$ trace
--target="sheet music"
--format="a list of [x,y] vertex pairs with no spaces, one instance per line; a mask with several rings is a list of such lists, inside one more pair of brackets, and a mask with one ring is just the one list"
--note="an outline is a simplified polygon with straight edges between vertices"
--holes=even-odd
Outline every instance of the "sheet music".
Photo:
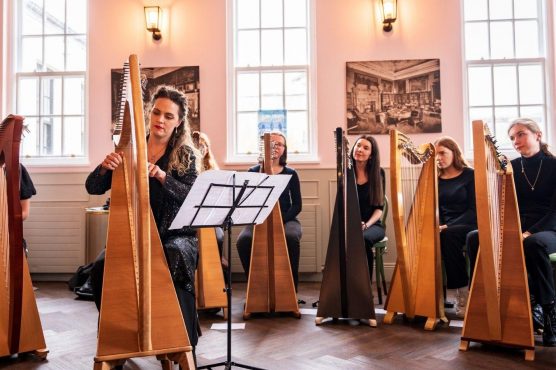
[[[169,229],[178,229],[188,225],[195,227],[213,225],[222,225],[233,204],[233,193],[237,197],[242,185],[247,181],[248,186],[232,216],[233,224],[260,224],[267,218],[291,178],[291,175],[268,175],[263,173],[210,170],[202,173],[196,180]],[[235,191],[231,186],[234,181],[235,174]],[[219,185],[230,185],[230,187],[218,186]],[[266,206],[261,210],[260,205]],[[199,208],[202,203],[203,207]]]

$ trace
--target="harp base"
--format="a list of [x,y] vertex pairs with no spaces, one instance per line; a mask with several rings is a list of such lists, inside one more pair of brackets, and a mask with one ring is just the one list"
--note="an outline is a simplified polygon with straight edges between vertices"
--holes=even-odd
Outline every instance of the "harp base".
[[[377,327],[377,320],[373,318],[369,318],[371,319],[354,319],[352,320],[357,320],[361,322],[366,323],[371,327]],[[323,323],[324,323],[327,318],[325,317],[316,317],[315,319],[315,323],[317,326],[322,324]],[[339,320],[342,319],[350,319],[348,318],[331,318],[331,321],[335,323]]]
[[174,362],[179,364],[182,369],[195,369],[195,363],[193,358],[192,347],[189,347],[184,350],[176,352],[165,352],[165,350],[153,351],[148,351],[136,353],[130,353],[118,355],[114,355],[95,357],[94,370],[109,370],[114,368],[114,367],[123,365],[128,359],[139,357],[155,356],[161,362],[162,370],[171,369],[171,363]]
[[[439,321],[448,322],[447,317],[443,316],[439,318],[435,317],[427,317],[427,319],[424,326],[424,329],[430,331],[434,330]],[[383,320],[383,323],[388,324],[392,324],[398,312],[388,311],[387,312]],[[405,321],[406,320],[410,320],[414,319],[414,317],[410,317],[406,314],[403,315]]]
[[535,357],[535,352],[534,348],[522,347],[514,345],[507,344],[503,344],[499,342],[493,341],[480,341],[464,338],[462,337],[459,348],[459,350],[465,352],[469,350],[471,341],[480,343],[491,344],[499,346],[503,346],[508,348],[523,349],[524,351],[524,356],[526,361],[534,361]]

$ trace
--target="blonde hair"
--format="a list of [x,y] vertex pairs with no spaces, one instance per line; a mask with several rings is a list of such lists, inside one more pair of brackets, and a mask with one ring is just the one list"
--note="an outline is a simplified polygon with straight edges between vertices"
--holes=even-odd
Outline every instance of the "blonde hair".
[[[525,127],[534,134],[538,133],[542,134],[540,128],[537,123],[533,119],[525,118],[521,117],[523,118],[518,118],[512,121],[507,130],[508,134],[513,127],[517,125],[521,125]],[[541,141],[539,141],[540,145],[540,150],[544,152],[547,156],[553,157],[554,155],[550,152],[548,148],[548,144]]]
[[192,136],[193,142],[197,149],[200,151],[200,146],[203,142],[206,147],[206,152],[201,154],[201,171],[212,170],[210,169],[218,170],[219,166],[214,158],[214,154],[212,152],[211,145],[210,141],[208,137],[205,133],[198,131],[194,131],[191,136]]

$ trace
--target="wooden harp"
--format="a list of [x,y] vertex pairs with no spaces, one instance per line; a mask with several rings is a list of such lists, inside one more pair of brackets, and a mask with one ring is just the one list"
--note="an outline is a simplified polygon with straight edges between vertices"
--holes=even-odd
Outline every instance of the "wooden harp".
[[109,217],[102,300],[100,313],[97,351],[94,368],[99,370],[122,364],[128,359],[134,357],[155,356],[162,361],[162,366],[170,366],[170,361],[178,362],[185,369],[194,369],[192,350],[164,253],[149,201],[149,183],[147,169],[147,158],[146,139],[139,65],[137,55],[131,55],[125,65],[120,100],[121,104],[120,119],[113,132],[116,143],[116,151],[123,153],[123,163],[112,173],[111,204]]
[[321,324],[325,317],[361,319],[368,320],[370,326],[377,327],[368,263],[365,250],[365,244],[361,227],[361,219],[354,171],[349,154],[348,142],[342,129],[338,127],[335,132],[335,139],[337,166],[337,191],[323,276],[320,292],[316,321],[317,325]]
[[407,136],[393,129],[390,133],[390,143],[392,210],[396,241],[397,259],[389,293],[385,303],[386,314],[383,323],[392,324],[396,313],[404,313],[407,318],[418,316],[426,317],[425,330],[433,330],[439,318],[445,321],[441,265],[439,231],[437,183],[437,171],[434,146],[430,143],[416,147]]
[[2,279],[0,286],[0,357],[27,352],[31,352],[41,359],[45,359],[48,353],[45,342],[32,284],[28,265],[23,246],[23,233],[22,212],[20,200],[20,170],[19,155],[23,124],[23,117],[10,115],[0,123],[0,263],[0,275]]
[[523,250],[523,242],[518,207],[511,163],[499,153],[495,145],[495,139],[490,133],[487,125],[480,121],[473,121],[473,132],[476,200],[480,248],[475,267],[461,339],[460,350],[467,351],[471,341],[503,345],[525,349],[525,360],[534,360],[534,341],[527,275]]
[[[262,224],[254,226],[249,275],[243,319],[250,319],[251,313],[290,312],[297,318],[301,317],[299,310],[286,241],[279,202],[277,202],[268,218]],[[265,133],[263,141],[264,162],[261,167],[266,174],[272,174],[272,150],[271,137],[270,133]]]

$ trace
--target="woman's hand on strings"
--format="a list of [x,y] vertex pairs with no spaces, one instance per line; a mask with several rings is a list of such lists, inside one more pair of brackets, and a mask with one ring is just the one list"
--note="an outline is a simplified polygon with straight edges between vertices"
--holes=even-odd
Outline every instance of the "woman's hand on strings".
[[108,170],[112,171],[116,169],[122,162],[123,158],[121,153],[112,152],[107,155],[101,165],[100,175],[104,175]]
[[447,225],[440,225],[439,227],[439,231],[441,232],[446,229],[447,229]]
[[166,177],[166,172],[160,169],[160,168],[157,164],[148,163],[148,171],[149,177],[151,177],[155,178],[162,184],[164,184]]

